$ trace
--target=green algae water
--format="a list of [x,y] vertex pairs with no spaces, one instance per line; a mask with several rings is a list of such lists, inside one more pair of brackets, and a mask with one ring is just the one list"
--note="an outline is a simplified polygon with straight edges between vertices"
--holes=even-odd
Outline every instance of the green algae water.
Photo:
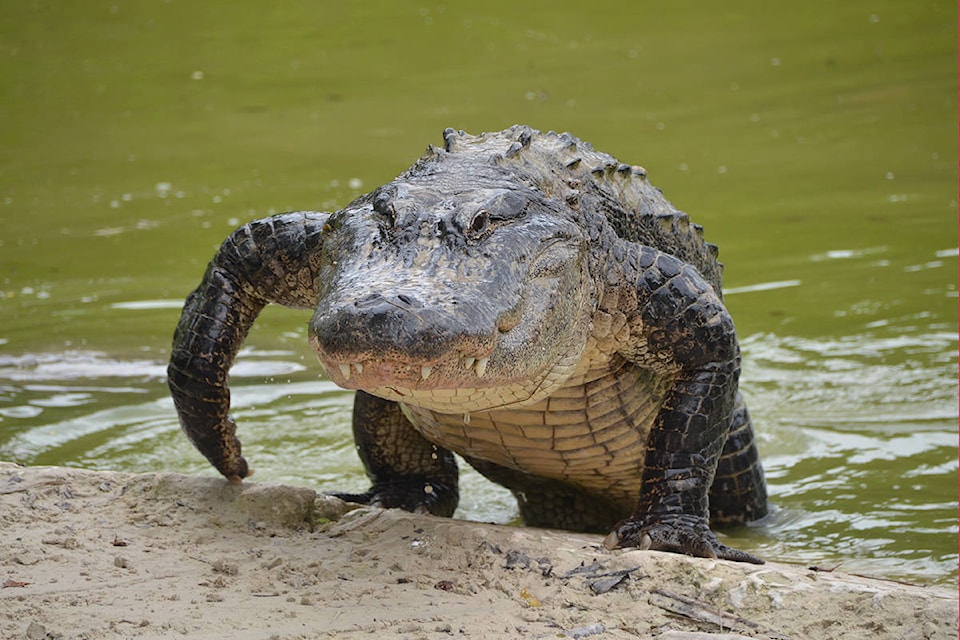
[[[767,558],[926,583],[957,584],[957,448],[956,3],[948,2],[766,3],[734,0],[716,8],[693,2],[592,5],[571,2],[489,3],[207,2],[111,0],[80,3],[20,2],[0,6],[0,452],[2,460],[130,471],[216,474],[180,433],[165,387],[165,364],[180,305],[220,242],[238,223],[289,209],[333,210],[404,170],[448,125],[476,133],[522,122],[543,130],[569,131],[626,162],[643,165],[672,202],[702,224],[726,264],[725,297],[737,323],[744,355],[743,385],[757,426],[775,513],[760,525],[729,532],[728,542]],[[321,378],[305,339],[308,314],[268,308],[255,326],[232,374],[235,416],[257,479],[355,491],[367,486],[349,434],[351,396]],[[508,493],[465,471],[459,518],[513,522],[517,512]]]

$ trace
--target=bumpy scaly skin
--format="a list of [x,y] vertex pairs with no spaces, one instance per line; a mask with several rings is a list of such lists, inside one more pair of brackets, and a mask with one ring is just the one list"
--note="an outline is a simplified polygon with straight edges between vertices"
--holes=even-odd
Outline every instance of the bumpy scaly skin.
[[647,180],[643,168],[625,165],[567,134],[541,134],[524,126],[476,137],[447,129],[444,149],[432,148],[402,176],[334,213],[291,213],[252,222],[230,235],[212,261],[198,289],[189,296],[174,339],[168,380],[185,433],[224,476],[237,483],[250,474],[229,411],[227,372],[256,315],[268,302],[313,310],[309,339],[332,381],[357,391],[353,424],[358,451],[373,484],[368,493],[343,497],[376,505],[451,516],[458,501],[456,453],[490,479],[509,488],[517,498],[523,520],[530,525],[608,532],[607,546],[634,546],[751,562],[759,559],[719,543],[708,524],[737,524],[766,515],[766,492],[749,416],[738,390],[740,359],[735,330],[721,299],[721,269],[714,246],[702,241],[702,229],[671,206]]
[[239,482],[251,473],[241,453],[240,441],[235,437],[235,425],[229,414],[230,395],[227,380],[228,371],[250,327],[265,304],[276,303],[296,308],[312,308],[317,299],[315,274],[318,267],[317,255],[322,229],[329,214],[303,212],[283,215],[249,224],[236,231],[222,245],[215,259],[210,263],[199,287],[188,296],[176,331],[168,371],[168,383],[184,431],[199,450],[231,482]]

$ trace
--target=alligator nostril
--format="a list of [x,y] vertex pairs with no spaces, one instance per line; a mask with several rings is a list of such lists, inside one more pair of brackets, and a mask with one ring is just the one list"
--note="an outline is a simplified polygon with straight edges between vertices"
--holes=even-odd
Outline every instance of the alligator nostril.
[[378,304],[383,301],[383,296],[378,293],[371,293],[358,300],[354,301],[354,306],[357,308],[367,308]]
[[392,305],[405,311],[416,313],[424,309],[424,304],[418,297],[405,294],[396,294],[398,295],[388,297],[387,302]]
[[408,311],[412,311],[420,309],[424,306],[417,297],[405,294],[389,295],[385,295],[375,292],[366,295],[354,301],[353,307],[363,312],[375,312],[392,307]]

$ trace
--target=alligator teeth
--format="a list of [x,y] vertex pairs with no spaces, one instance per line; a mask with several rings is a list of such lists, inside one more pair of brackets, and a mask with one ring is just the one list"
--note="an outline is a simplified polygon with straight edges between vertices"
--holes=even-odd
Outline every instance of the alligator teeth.
[[475,367],[478,378],[482,378],[486,370],[490,358],[481,358],[476,361],[476,365]]
[[427,380],[432,370],[432,367],[428,366],[422,366],[421,369],[421,376],[422,380]]
[[355,366],[357,374],[360,375],[363,373],[363,367],[362,363],[357,363]]
[[345,380],[349,380],[351,375],[351,369],[349,364],[340,364],[339,367],[341,375]]
[[464,369],[468,370],[468,371],[472,369],[478,377],[483,377],[490,359],[486,357],[482,358],[478,358],[471,356],[462,356],[462,362]]

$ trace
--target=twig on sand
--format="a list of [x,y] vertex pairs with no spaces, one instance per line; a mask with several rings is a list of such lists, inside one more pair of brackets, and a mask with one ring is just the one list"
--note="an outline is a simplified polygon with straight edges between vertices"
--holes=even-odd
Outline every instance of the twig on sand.
[[763,627],[759,624],[736,615],[722,610],[706,602],[660,589],[653,589],[649,600],[651,604],[674,614],[702,623],[718,627],[722,630],[753,634],[760,633],[772,640],[790,640],[783,634]]

